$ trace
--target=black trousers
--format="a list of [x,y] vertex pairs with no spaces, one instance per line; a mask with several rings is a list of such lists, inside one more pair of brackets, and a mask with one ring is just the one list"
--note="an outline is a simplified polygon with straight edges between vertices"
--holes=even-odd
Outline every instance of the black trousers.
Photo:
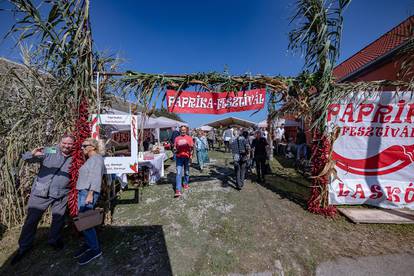
[[256,166],[256,170],[257,176],[259,180],[264,178],[266,171],[266,157],[256,157],[255,160]]
[[34,195],[30,195],[28,206],[28,211],[26,219],[22,229],[21,234],[19,240],[19,250],[22,252],[28,250],[32,246],[35,236],[38,224],[43,214],[48,207],[51,206],[52,216],[52,222],[51,227],[49,233],[48,243],[53,244],[61,239],[61,231],[64,225],[65,217],[64,219],[67,203],[67,196],[59,199],[50,198],[50,197],[45,198],[36,196]]
[[244,186],[245,174],[246,174],[247,162],[245,161],[240,161],[236,162],[235,160],[234,165],[234,166],[236,177],[236,185],[238,188],[242,188]]
[[209,145],[209,149],[212,150],[214,150],[214,140],[210,139],[207,139]]
[[225,152],[231,152],[230,143],[230,141],[224,141],[225,148]]

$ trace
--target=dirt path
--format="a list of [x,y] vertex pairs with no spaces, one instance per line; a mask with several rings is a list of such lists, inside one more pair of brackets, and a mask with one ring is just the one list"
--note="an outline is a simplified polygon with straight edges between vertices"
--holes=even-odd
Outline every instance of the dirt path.
[[[414,225],[355,225],[340,217],[334,220],[308,213],[304,208],[307,189],[297,183],[275,176],[268,176],[266,185],[259,185],[248,180],[245,187],[240,193],[233,188],[232,169],[229,163],[230,156],[215,152],[212,157],[216,160],[207,170],[201,173],[195,169],[191,170],[191,188],[179,199],[174,199],[171,184],[175,176],[174,165],[167,170],[169,180],[159,185],[146,187],[141,190],[139,196],[139,203],[134,203],[134,191],[123,192],[114,214],[114,225],[104,227],[99,234],[105,255],[87,267],[78,267],[71,257],[76,247],[77,240],[70,237],[66,250],[55,253],[45,246],[46,236],[45,230],[40,233],[36,249],[16,269],[3,264],[1,272],[9,274],[43,274],[54,275],[63,273],[68,274],[125,275],[129,274],[142,275],[241,275],[255,273],[262,275],[313,275],[319,264],[342,257],[370,256],[401,253],[414,254],[414,238],[412,234]],[[0,243],[1,252],[0,265],[6,261],[16,247],[16,234],[9,233]]]

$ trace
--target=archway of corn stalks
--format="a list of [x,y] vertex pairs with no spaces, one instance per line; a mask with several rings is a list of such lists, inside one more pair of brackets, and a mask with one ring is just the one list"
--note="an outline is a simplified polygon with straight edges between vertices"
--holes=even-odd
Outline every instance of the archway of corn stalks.
[[[340,44],[343,21],[342,13],[351,0],[297,0],[292,22],[296,24],[289,34],[289,49],[301,53],[305,57],[303,73],[296,77],[240,76],[232,76],[220,73],[205,73],[182,75],[147,74],[129,71],[124,73],[112,73],[116,67],[116,61],[100,54],[94,47],[89,15],[90,0],[44,1],[41,10],[30,0],[9,0],[15,9],[16,23],[10,32],[20,34],[18,42],[23,42],[34,37],[37,44],[26,56],[32,85],[27,85],[15,71],[1,76],[1,83],[11,91],[14,83],[19,83],[19,94],[14,103],[2,102],[1,131],[0,180],[5,186],[0,191],[0,223],[9,227],[23,222],[24,208],[33,174],[21,160],[19,154],[42,143],[55,142],[63,132],[72,131],[77,137],[77,147],[90,135],[89,115],[100,112],[110,104],[106,98],[108,86],[113,84],[124,91],[130,91],[147,114],[151,114],[157,102],[165,97],[165,90],[170,87],[180,92],[189,87],[196,87],[202,91],[242,91],[248,88],[266,88],[269,92],[269,120],[278,115],[288,113],[299,116],[312,123],[313,138],[312,147],[312,194],[307,208],[312,212],[332,216],[336,214],[336,209],[328,203],[328,178],[331,171],[330,154],[335,137],[325,130],[326,107],[354,91],[378,91],[384,87],[392,85],[398,88],[409,90],[413,88],[413,81],[401,82],[386,81],[353,83],[335,83],[332,72],[339,55]],[[78,170],[82,162],[80,150],[75,150],[72,171],[72,190],[69,203],[72,215],[76,215],[76,195],[74,191]],[[403,64],[403,71],[413,66],[413,35],[409,43],[407,59]],[[47,108],[45,98],[55,101],[57,108]],[[21,107],[22,95],[27,98],[25,109]],[[280,101],[284,106],[277,111],[273,106]],[[36,124],[28,124],[28,118],[36,118]],[[42,137],[41,133],[51,133],[47,138]],[[118,76],[117,81],[111,82],[112,76]],[[45,17],[40,16],[49,10]]]

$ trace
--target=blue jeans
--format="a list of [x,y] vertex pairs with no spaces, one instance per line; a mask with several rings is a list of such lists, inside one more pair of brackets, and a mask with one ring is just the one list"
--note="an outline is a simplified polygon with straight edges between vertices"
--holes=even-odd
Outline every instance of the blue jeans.
[[183,167],[184,169],[184,184],[188,184],[189,182],[189,169],[190,171],[189,164],[189,158],[177,157],[176,160],[176,191],[181,191],[182,189],[182,181]]
[[201,170],[202,169],[204,168],[205,159],[205,155],[203,150],[198,150],[197,153],[197,158],[198,164]]
[[[78,193],[78,205],[79,211],[80,213],[85,212],[85,211],[94,209],[100,194],[96,192],[93,192],[93,202],[89,204],[85,204],[86,199],[89,191],[87,190],[79,190]],[[100,248],[95,228],[92,228],[82,231],[83,234],[85,239],[86,244],[91,250],[98,251],[100,250]]]
[[296,158],[298,160],[302,159],[299,157],[301,157],[301,153],[303,150],[303,158],[306,159],[307,159],[307,145],[305,143],[297,145]]

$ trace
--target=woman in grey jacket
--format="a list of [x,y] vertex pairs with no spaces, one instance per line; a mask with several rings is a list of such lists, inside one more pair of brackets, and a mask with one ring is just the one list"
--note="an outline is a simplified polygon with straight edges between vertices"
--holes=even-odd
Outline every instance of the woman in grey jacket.
[[[98,141],[92,138],[87,138],[82,144],[82,149],[87,160],[82,166],[79,171],[79,175],[76,188],[78,191],[78,206],[80,214],[88,210],[94,209],[101,191],[102,177],[103,176],[105,167],[103,158],[101,154],[103,154],[103,150]],[[92,228],[82,231],[86,243],[76,253],[74,257],[79,259],[79,264],[82,265],[86,264],[102,255],[95,228]]]

